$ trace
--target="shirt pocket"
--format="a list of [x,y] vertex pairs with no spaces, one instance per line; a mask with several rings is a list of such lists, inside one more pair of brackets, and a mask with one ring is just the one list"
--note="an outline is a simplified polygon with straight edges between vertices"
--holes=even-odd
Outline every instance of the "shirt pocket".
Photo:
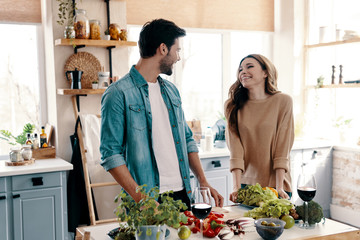
[[183,117],[182,104],[180,99],[172,99],[173,108],[175,113],[176,118],[179,124],[182,124],[183,122]]
[[144,105],[139,105],[133,104],[135,105],[129,105],[130,111],[130,115],[131,125],[133,129],[140,130],[140,131],[145,129],[146,127],[146,114]]

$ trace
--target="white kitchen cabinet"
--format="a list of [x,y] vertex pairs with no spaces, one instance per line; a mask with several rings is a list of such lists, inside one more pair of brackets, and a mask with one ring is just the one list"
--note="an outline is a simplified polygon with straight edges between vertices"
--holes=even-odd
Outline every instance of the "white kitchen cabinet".
[[[208,157],[209,156],[205,158],[201,158],[201,162],[204,170],[205,175],[209,184],[219,192],[224,198],[224,207],[233,203],[229,200],[229,196],[232,191],[232,178],[231,174],[229,170],[230,165],[229,160],[229,156]],[[191,176],[191,184],[192,188],[199,185],[195,177]],[[212,205],[215,206],[213,199]]]
[[292,202],[298,205],[302,204],[303,202],[299,197],[297,193],[297,180],[299,175],[302,170],[302,165],[304,165],[304,171],[314,173],[317,185],[317,189],[316,194],[313,200],[317,202],[322,206],[325,218],[330,216],[331,191],[332,185],[332,147],[319,147],[317,148],[311,148],[297,149],[292,151],[290,156],[291,160],[291,166],[292,188],[293,191]]

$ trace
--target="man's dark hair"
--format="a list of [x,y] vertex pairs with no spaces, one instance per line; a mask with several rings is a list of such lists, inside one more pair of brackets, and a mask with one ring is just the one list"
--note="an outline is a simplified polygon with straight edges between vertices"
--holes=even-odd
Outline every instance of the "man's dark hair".
[[186,35],[185,29],[180,28],[173,22],[163,19],[156,19],[152,21],[145,23],[140,33],[140,37],[138,43],[140,51],[140,56],[143,58],[148,58],[154,56],[158,47],[163,43],[167,46],[169,52],[171,47],[175,42],[176,38],[182,37]]

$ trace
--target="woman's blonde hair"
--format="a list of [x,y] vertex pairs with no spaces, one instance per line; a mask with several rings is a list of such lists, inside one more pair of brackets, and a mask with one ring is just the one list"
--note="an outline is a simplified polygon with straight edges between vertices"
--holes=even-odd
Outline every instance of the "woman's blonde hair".
[[238,110],[242,108],[249,99],[248,93],[248,89],[244,88],[240,82],[239,73],[241,65],[244,60],[248,58],[252,58],[256,60],[260,65],[267,75],[265,79],[265,93],[272,95],[278,92],[277,87],[277,71],[275,67],[271,61],[263,55],[257,54],[251,54],[241,59],[237,72],[237,79],[235,83],[231,85],[228,95],[229,97],[225,104],[225,117],[227,118],[230,129],[236,132],[237,126],[237,114]]

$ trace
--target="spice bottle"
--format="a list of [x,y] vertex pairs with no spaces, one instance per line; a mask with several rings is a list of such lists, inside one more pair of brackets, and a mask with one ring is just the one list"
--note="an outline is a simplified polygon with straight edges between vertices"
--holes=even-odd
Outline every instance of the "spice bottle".
[[34,133],[33,144],[33,149],[38,149],[39,147],[39,142],[38,138],[37,133]]
[[41,127],[40,142],[40,147],[42,148],[46,148],[47,146],[47,134],[45,132],[45,127],[43,126]]
[[67,39],[74,39],[75,37],[75,33],[74,26],[70,25],[68,26],[66,26],[64,32],[64,38]]
[[86,11],[83,9],[79,9],[75,11],[77,12],[76,13],[74,21],[75,38],[78,39],[89,39],[90,35],[90,28],[89,21],[86,15]]
[[31,134],[29,133],[27,133],[27,141],[26,139],[25,145],[30,145],[32,148],[33,142],[31,138]]

